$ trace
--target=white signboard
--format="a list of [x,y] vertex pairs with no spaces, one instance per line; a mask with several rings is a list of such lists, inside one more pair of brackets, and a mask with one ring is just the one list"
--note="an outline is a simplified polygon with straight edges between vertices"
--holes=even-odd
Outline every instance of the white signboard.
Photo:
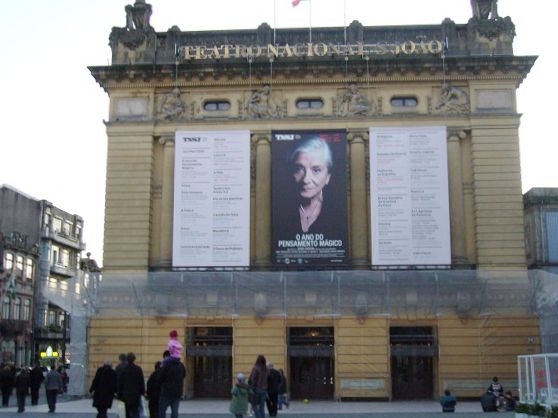
[[197,131],[185,132],[176,132],[175,143],[173,250],[173,267],[249,266],[250,202],[250,131]]
[[372,258],[372,265],[444,265],[451,264],[451,251],[449,209],[446,127],[404,127],[400,128],[370,128],[370,163]]

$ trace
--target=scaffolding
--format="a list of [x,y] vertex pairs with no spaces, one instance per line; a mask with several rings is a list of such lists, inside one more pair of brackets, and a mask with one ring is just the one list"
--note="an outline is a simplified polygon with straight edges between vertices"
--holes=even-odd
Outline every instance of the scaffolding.
[[70,394],[80,395],[84,393],[87,376],[87,327],[91,318],[146,318],[231,317],[249,316],[261,319],[298,317],[329,318],[354,317],[364,320],[368,318],[432,318],[457,317],[463,321],[473,318],[510,317],[522,315],[537,315],[540,320],[541,344],[544,352],[558,352],[558,277],[544,270],[493,271],[487,270],[363,270],[359,271],[292,271],[270,272],[235,271],[198,271],[94,274],[85,271],[72,278],[64,289],[49,285],[46,291],[48,299],[71,314],[71,343]]

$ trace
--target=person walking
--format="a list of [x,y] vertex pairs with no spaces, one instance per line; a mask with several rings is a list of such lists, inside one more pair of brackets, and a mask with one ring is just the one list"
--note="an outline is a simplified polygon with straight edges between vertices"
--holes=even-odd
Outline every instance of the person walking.
[[282,406],[284,405],[288,410],[289,406],[289,402],[287,397],[288,389],[287,381],[283,369],[279,369],[279,372],[281,376],[281,384],[279,385],[278,398],[278,410],[282,410]]
[[0,371],[0,390],[2,393],[2,407],[9,407],[9,400],[13,391],[14,383],[14,372],[10,366],[11,365],[4,364]]
[[54,413],[56,408],[57,395],[63,393],[63,385],[62,378],[59,372],[56,370],[54,362],[51,365],[51,369],[47,375],[45,379],[45,388],[48,406],[50,413]]
[[147,381],[146,388],[146,392],[148,400],[148,406],[149,410],[150,418],[158,418],[160,393],[161,390],[159,380],[159,374],[162,363],[161,361],[157,361],[154,366],[154,370],[150,376]]
[[268,389],[267,391],[268,395],[266,401],[267,406],[270,417],[276,417],[278,408],[278,394],[280,385],[282,379],[280,373],[274,368],[273,363],[269,362],[267,365],[268,371],[267,383]]
[[44,377],[43,370],[39,363],[40,362],[35,362],[35,366],[30,373],[30,381],[31,401],[31,405],[38,405],[39,394],[39,390],[41,385],[45,378]]
[[141,368],[135,364],[136,357],[134,353],[130,352],[126,357],[127,365],[122,368],[118,381],[118,389],[117,387],[118,398],[125,403],[126,418],[139,418],[139,412],[141,401],[141,396],[143,396],[145,392],[145,385],[143,372]]
[[18,413],[23,413],[25,410],[25,403],[26,397],[29,393],[30,383],[30,375],[28,369],[24,367],[17,372],[15,379],[15,385],[18,409]]
[[247,413],[249,398],[252,393],[250,386],[246,384],[246,377],[242,372],[237,375],[236,383],[231,392],[232,398],[230,405],[229,410],[236,418],[242,418]]
[[88,393],[93,393],[93,406],[98,410],[97,418],[107,418],[107,412],[112,406],[114,395],[117,390],[117,377],[116,373],[112,368],[110,361],[106,360],[102,366],[98,368]]
[[266,365],[266,358],[261,354],[258,356],[250,374],[249,383],[253,391],[252,399],[251,403],[254,411],[255,418],[265,418],[265,405],[267,397],[267,383],[268,371]]
[[181,363],[180,359],[171,356],[164,360],[159,375],[160,388],[159,409],[159,418],[165,418],[167,408],[171,406],[171,418],[178,418],[179,403],[183,392],[183,385],[186,372],[184,365]]

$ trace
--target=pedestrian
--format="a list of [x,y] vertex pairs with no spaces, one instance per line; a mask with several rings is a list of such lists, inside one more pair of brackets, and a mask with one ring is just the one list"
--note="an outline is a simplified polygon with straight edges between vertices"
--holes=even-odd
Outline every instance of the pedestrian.
[[39,394],[39,390],[41,385],[44,380],[43,370],[38,361],[36,361],[34,367],[30,373],[30,379],[31,401],[31,405],[38,405]]
[[62,394],[63,390],[63,385],[62,378],[59,372],[56,370],[54,362],[51,363],[51,369],[47,375],[45,379],[45,387],[48,406],[50,413],[54,413],[56,408],[57,395]]
[[117,379],[119,378],[122,371],[125,367],[127,365],[127,361],[126,358],[127,358],[126,354],[122,353],[120,353],[119,356],[119,364],[116,366],[115,371],[117,375]]
[[492,382],[488,388],[486,393],[490,393],[495,397],[496,401],[496,407],[499,408],[504,405],[504,389],[502,385],[499,381],[498,377],[494,376],[496,377],[493,377]]
[[158,414],[160,394],[160,389],[159,374],[162,363],[161,361],[157,361],[155,364],[154,370],[150,376],[147,381],[146,388],[146,392],[148,400],[148,406],[149,410],[150,418],[158,418]]
[[60,366],[58,367],[58,371],[60,374],[62,379],[63,385],[63,392],[66,393],[67,391],[67,386],[69,382],[69,378],[65,368],[64,366]]
[[243,373],[239,373],[236,379],[236,383],[231,392],[232,398],[230,405],[229,410],[236,418],[243,418],[244,415],[247,414],[249,399],[252,393],[250,386],[246,384],[246,378]]
[[140,418],[139,412],[141,403],[141,398],[145,392],[145,385],[143,372],[141,368],[135,364],[136,357],[134,353],[131,352],[127,354],[126,359],[127,364],[122,368],[120,376],[117,378],[118,382],[118,389],[117,387],[118,398],[124,402],[125,408],[126,418]]
[[178,418],[179,403],[183,392],[183,387],[186,370],[179,358],[173,357],[171,352],[171,356],[164,360],[159,375],[160,390],[159,407],[159,418],[165,418],[167,408],[171,406],[171,418]]
[[15,385],[18,409],[18,413],[23,413],[25,410],[25,403],[26,397],[29,393],[30,383],[30,374],[26,367],[22,367],[16,375],[15,380]]
[[[171,358],[180,360],[181,358],[182,346],[180,342],[178,340],[178,333],[176,330],[172,330],[169,335],[168,348],[169,353]],[[164,361],[168,361],[169,359],[168,358]]]
[[112,406],[114,395],[117,390],[117,377],[116,373],[112,368],[111,362],[109,360],[105,360],[104,365],[98,368],[88,393],[93,393],[93,406],[98,410],[97,418],[107,418],[107,410],[111,408]]
[[274,367],[273,363],[269,362],[267,365],[268,371],[267,383],[268,389],[268,395],[266,401],[267,406],[270,417],[276,417],[278,408],[278,396],[280,384],[282,379],[280,374]]
[[252,389],[253,393],[251,402],[255,418],[265,418],[265,405],[267,397],[267,383],[268,371],[266,365],[266,359],[261,353],[257,358],[250,375],[249,384]]
[[454,395],[451,394],[450,390],[445,389],[444,394],[445,395],[440,398],[440,403],[442,407],[442,411],[445,413],[455,412],[455,408],[457,401]]
[[9,407],[9,400],[13,391],[15,376],[11,366],[5,363],[0,371],[0,390],[2,393],[2,407]]
[[278,410],[282,410],[282,409],[283,404],[288,410],[289,406],[288,395],[287,396],[288,391],[288,387],[286,377],[284,373],[283,369],[279,369],[279,372],[281,376],[281,383],[279,387],[278,398]]

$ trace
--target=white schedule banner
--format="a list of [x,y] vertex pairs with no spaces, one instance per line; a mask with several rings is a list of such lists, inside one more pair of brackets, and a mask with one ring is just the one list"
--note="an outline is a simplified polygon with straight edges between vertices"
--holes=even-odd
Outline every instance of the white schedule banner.
[[372,265],[451,265],[451,256],[446,127],[403,127],[401,128],[370,128],[370,171],[371,203]]
[[173,267],[249,266],[250,202],[250,131],[178,131],[175,137],[174,204],[173,243]]

